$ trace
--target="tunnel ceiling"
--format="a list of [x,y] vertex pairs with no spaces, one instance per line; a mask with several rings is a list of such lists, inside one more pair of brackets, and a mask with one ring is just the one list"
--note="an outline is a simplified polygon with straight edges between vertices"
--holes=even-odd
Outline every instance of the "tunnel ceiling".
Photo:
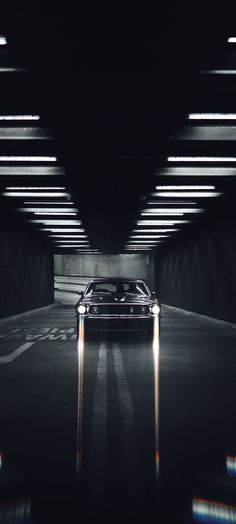
[[229,10],[214,4],[214,10],[186,4],[181,7],[161,6],[155,13],[119,11],[102,12],[101,6],[92,12],[72,12],[69,8],[40,10],[31,5],[6,6],[0,27],[0,150],[1,226],[30,228],[57,252],[125,252],[159,250],[190,231],[227,214],[233,209],[236,169],[236,44],[230,40],[236,33]]

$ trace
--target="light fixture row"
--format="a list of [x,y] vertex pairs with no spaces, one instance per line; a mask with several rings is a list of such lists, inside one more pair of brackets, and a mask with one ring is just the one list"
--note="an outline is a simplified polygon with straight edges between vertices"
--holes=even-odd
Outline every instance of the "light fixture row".
[[[192,200],[194,198],[210,198],[219,196],[223,193],[216,191],[215,185],[205,184],[162,184],[155,187],[156,191],[150,194],[157,200],[147,200],[147,208],[140,210],[140,218],[136,221],[136,225],[131,234],[130,234],[124,247],[129,250],[135,243],[141,250],[144,246],[150,249],[155,248],[163,241],[170,238],[171,234],[179,231],[181,226],[191,222],[185,219],[185,215],[204,213],[204,209],[197,206],[198,202]],[[163,199],[160,205],[159,200],[161,196]],[[191,207],[189,204],[189,197],[191,199]],[[161,229],[157,226],[164,226]],[[148,207],[151,205],[156,207]],[[179,219],[182,215],[183,219]],[[173,198],[176,200],[171,200]]]
[[[139,216],[124,248],[126,250],[131,250],[134,242],[139,243],[134,249],[142,250],[152,249],[151,241],[155,248],[159,242],[167,240],[174,234],[181,230],[182,227],[191,222],[190,220],[185,220],[185,215],[193,215],[201,213],[205,211],[198,203],[204,201],[201,199],[220,197],[223,193],[216,190],[215,185],[205,184],[164,184],[162,185],[157,185],[154,192],[150,196],[154,198],[147,199],[146,207],[140,211]],[[160,174],[172,175],[179,176],[188,175],[193,177],[207,174],[223,176],[228,175],[236,176],[236,170],[226,165],[236,163],[236,156],[204,155],[169,155],[166,159],[167,164],[177,164],[177,167],[164,167],[163,171],[160,170]],[[187,120],[204,121],[236,121],[236,113],[232,112],[192,112],[187,114]],[[207,70],[201,72],[208,74],[236,74],[236,70],[229,70]],[[228,43],[236,44],[236,37],[230,36],[227,40]],[[210,167],[206,164],[221,164],[221,167]],[[192,167],[191,164],[196,165],[197,163],[200,167]],[[206,165],[207,173],[202,171]],[[192,199],[200,199],[196,203]],[[183,220],[177,217],[183,215]],[[144,248],[141,243],[147,243]],[[222,166],[225,166],[226,172],[224,171]],[[189,169],[186,165],[190,165]],[[172,170],[176,170],[175,174]]]
[[[64,186],[20,186],[19,184],[14,186],[9,186],[1,193],[3,197],[18,198],[24,199],[23,207],[19,207],[16,211],[23,213],[32,213],[35,218],[31,218],[27,221],[38,225],[38,230],[44,232],[57,248],[78,248],[84,252],[99,252],[99,250],[92,250],[86,235],[81,221],[76,218],[78,215],[78,210],[71,200],[71,195]],[[0,155],[0,163],[5,164],[11,164],[13,163],[22,164],[22,167],[1,167],[1,170],[5,169],[3,175],[7,177],[7,169],[11,170],[15,169],[14,176],[28,174],[20,171],[24,169],[25,164],[32,164],[36,163],[43,166],[48,163],[55,163],[58,161],[56,156],[52,155]],[[40,120],[40,115],[32,113],[20,114],[0,114],[0,122],[17,122],[17,124],[24,121],[24,127],[27,122],[36,122]],[[0,67],[0,72],[18,72],[29,71],[29,69],[17,67]],[[26,131],[34,128],[27,127],[21,128],[9,128],[11,134],[6,135],[6,127],[2,128],[5,134],[3,138],[12,139],[12,130],[26,129]],[[0,46],[7,46],[7,41],[6,36],[0,34]],[[51,174],[52,168],[46,167],[48,171],[47,175]],[[49,138],[45,134],[39,137]],[[30,138],[29,132],[25,138]],[[58,167],[55,173],[58,174]]]
[[[171,237],[167,233],[172,233],[180,230],[175,225],[183,225],[190,222],[189,220],[176,220],[174,216],[183,216],[187,214],[195,214],[203,212],[203,209],[186,207],[159,207],[161,204],[153,202],[150,204],[158,207],[144,209],[140,212],[140,216],[173,216],[174,218],[170,220],[161,219],[137,220],[135,227],[141,226],[142,229],[134,229],[125,248],[126,249],[150,249],[163,239]],[[215,191],[215,186],[205,185],[164,185],[156,187],[156,192],[151,195],[155,197],[183,199],[219,197],[221,193]],[[41,231],[46,231],[52,235],[71,231],[74,235],[61,235],[60,238],[73,237],[74,240],[60,240],[55,238],[52,240],[62,247],[68,247],[83,240],[75,240],[75,233],[85,231],[81,228],[56,228],[55,226],[82,226],[82,221],[70,219],[54,219],[36,218],[29,221],[42,226],[53,226],[50,228],[41,227]],[[65,187],[8,187],[2,195],[11,197],[50,198],[58,198],[66,199],[71,198]],[[236,162],[236,157],[230,156],[167,156],[167,162],[182,163],[223,163]],[[69,216],[77,214],[77,210],[62,208],[34,208],[19,208],[20,211],[31,213],[38,216],[62,215]],[[0,162],[36,162],[45,163],[57,162],[57,156],[0,156]],[[236,120],[236,113],[189,113],[188,120]],[[40,115],[0,115],[0,121],[36,121],[40,119]],[[228,74],[236,74],[234,70],[215,70],[211,71],[203,71],[203,73]],[[6,67],[0,68],[0,72],[23,71],[28,71],[23,68]],[[8,45],[6,36],[0,36],[0,45]],[[227,43],[236,43],[236,37],[228,37]],[[153,229],[153,226],[169,226],[164,229]],[[25,205],[33,204],[35,207],[36,201],[25,201]],[[73,205],[73,203],[62,200],[61,204]],[[77,238],[87,236],[77,234]],[[133,247],[133,243],[140,244]],[[180,206],[180,201],[175,203]]]

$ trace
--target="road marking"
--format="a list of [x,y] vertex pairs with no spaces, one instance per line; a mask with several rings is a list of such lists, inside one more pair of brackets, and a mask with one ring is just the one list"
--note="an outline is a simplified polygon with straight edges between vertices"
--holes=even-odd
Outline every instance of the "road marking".
[[[13,330],[8,334],[11,335],[15,334],[15,333],[20,331],[20,328],[17,328]],[[0,334],[0,338],[2,338],[6,336],[6,334],[2,334],[1,336]]]
[[130,436],[130,432],[133,428],[133,419],[132,417],[134,412],[133,405],[128,382],[125,371],[122,357],[119,345],[118,343],[113,343],[113,348],[114,366],[116,374],[118,392],[120,403],[121,410],[123,421],[123,429],[126,436]]
[[18,348],[9,355],[2,357],[0,357],[0,364],[10,363],[11,362],[17,358],[23,353],[27,350],[33,345],[36,343],[34,342],[28,342],[30,343],[26,343]]
[[112,347],[117,388],[120,408],[121,420],[121,427],[122,443],[125,471],[124,480],[125,490],[128,497],[138,496],[140,492],[139,488],[140,484],[139,469],[139,457],[137,444],[136,440],[134,418],[134,408],[124,364],[121,350],[118,343],[113,343]]
[[107,437],[107,413],[108,409],[107,390],[107,347],[105,343],[100,343],[99,352],[97,374],[97,381],[94,400],[91,447],[91,467],[93,471],[90,481],[93,491],[97,493],[103,493],[105,489],[106,469],[106,459]]
[[17,328],[12,331],[1,334],[0,338],[4,340],[19,340],[21,339],[26,341],[45,341],[43,340],[54,341],[60,340],[67,341],[76,340],[77,336],[76,327],[66,328],[58,328],[60,327],[52,328],[43,327],[39,328],[34,328],[24,327],[22,328]]
[[96,432],[96,441],[103,452],[106,447],[107,420],[107,348],[105,343],[101,343],[99,349],[99,355],[97,373],[97,380],[94,403],[93,420],[93,428]]

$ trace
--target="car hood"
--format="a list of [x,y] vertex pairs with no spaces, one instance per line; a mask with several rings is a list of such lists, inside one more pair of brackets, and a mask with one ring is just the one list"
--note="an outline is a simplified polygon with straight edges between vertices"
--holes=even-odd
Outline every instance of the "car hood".
[[127,304],[125,303],[149,304],[153,303],[154,300],[150,297],[140,296],[129,294],[115,294],[111,295],[107,294],[99,294],[99,295],[87,297],[83,297],[81,301],[84,304],[95,304],[110,303],[119,304],[117,303],[123,304],[121,303]]

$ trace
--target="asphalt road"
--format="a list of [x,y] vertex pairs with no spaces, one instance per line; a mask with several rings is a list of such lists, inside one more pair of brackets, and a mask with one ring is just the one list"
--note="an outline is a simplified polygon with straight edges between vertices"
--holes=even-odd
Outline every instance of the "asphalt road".
[[59,304],[52,308],[0,324],[0,522],[9,523],[86,522],[131,521],[140,517],[147,522],[188,523],[207,516],[225,512],[225,522],[236,522],[236,329],[195,317],[165,307],[163,311],[160,349],[156,339],[154,346],[139,334],[109,334],[104,331],[89,337],[85,334],[78,344],[73,306],[69,304]]

